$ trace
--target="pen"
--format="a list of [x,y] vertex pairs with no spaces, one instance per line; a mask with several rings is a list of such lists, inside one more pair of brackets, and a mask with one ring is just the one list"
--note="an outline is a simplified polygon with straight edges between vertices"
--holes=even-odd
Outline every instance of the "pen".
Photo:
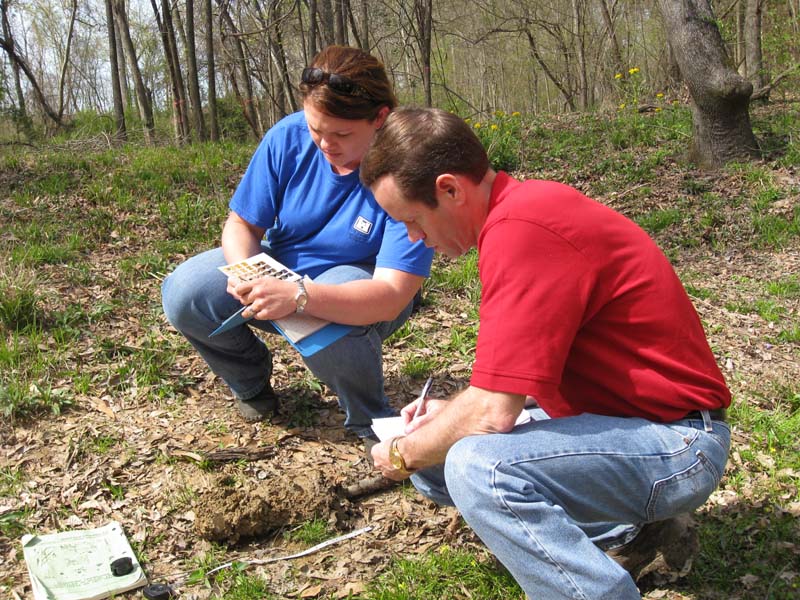
[[429,377],[424,385],[420,394],[417,400],[417,405],[413,416],[412,421],[417,418],[420,414],[425,404],[427,394],[431,387],[432,383],[432,377]]

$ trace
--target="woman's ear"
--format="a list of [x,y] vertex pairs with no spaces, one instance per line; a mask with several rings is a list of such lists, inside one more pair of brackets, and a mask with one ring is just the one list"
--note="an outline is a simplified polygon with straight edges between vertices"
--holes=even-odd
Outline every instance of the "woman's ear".
[[382,127],[391,110],[388,106],[384,105],[379,110],[376,116],[373,121],[376,130]]

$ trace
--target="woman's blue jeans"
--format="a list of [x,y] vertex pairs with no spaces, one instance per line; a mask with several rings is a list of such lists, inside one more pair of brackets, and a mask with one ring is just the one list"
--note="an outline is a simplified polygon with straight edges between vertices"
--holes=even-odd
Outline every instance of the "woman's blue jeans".
[[[240,303],[226,292],[227,278],[217,267],[227,264],[220,247],[192,257],[177,267],[162,283],[162,303],[167,319],[194,347],[216,375],[228,385],[236,397],[245,400],[256,396],[271,378],[272,356],[266,345],[249,327],[278,335],[269,321],[255,320],[212,338],[207,337],[223,321],[241,307]],[[336,394],[346,414],[345,427],[360,437],[371,435],[371,419],[396,415],[384,392],[382,342],[409,318],[412,307],[412,302],[392,321],[356,327],[342,338],[304,360],[309,369]],[[314,278],[317,283],[335,284],[372,277],[372,265],[344,265],[334,267]]]
[[631,541],[645,523],[663,520],[700,507],[719,483],[725,467],[730,443],[730,430],[726,423],[714,420],[708,433],[702,420],[687,419],[665,424],[634,418],[620,418],[585,414],[573,417],[536,421],[518,427],[509,433],[472,436],[459,440],[450,450],[443,466],[422,470],[411,477],[419,492],[439,503],[456,506],[468,524],[511,573],[531,600],[567,598],[588,600],[641,598],[636,586],[627,572],[603,552]]

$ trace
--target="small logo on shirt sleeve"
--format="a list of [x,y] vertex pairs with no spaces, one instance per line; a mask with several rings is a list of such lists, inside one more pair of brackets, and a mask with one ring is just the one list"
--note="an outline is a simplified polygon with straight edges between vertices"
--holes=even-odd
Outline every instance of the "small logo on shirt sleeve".
[[366,235],[369,234],[374,224],[361,216],[359,216],[352,227],[359,232]]

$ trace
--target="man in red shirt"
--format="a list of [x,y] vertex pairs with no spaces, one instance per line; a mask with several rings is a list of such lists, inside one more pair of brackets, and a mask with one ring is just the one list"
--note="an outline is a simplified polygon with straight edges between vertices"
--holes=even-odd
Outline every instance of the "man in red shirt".
[[[695,311],[671,265],[647,234],[630,220],[565,185],[547,181],[516,181],[503,172],[494,172],[478,139],[460,118],[436,109],[405,109],[390,116],[361,164],[361,178],[390,216],[406,225],[410,237],[454,258],[477,246],[482,290],[479,333],[470,387],[447,401],[430,400],[415,418],[417,401],[403,409],[407,433],[373,447],[374,465],[392,480],[410,476],[419,491],[438,502],[457,506],[465,519],[532,598],[640,598],[634,579],[650,568],[657,553],[681,575],[687,573],[697,543],[684,515],[702,505],[719,483],[729,452],[730,432],[724,415],[731,398]],[[551,418],[523,423],[525,407],[538,404]]]

